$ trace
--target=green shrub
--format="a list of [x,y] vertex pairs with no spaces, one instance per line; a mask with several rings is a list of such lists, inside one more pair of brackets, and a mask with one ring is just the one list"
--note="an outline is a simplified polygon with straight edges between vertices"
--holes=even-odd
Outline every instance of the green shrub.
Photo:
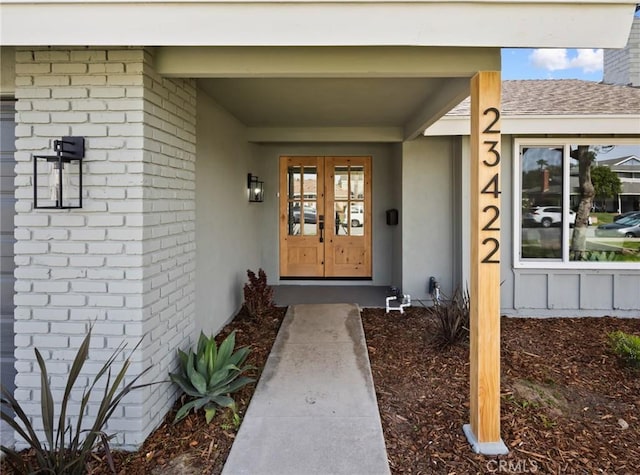
[[[115,470],[109,448],[109,441],[115,436],[104,434],[103,428],[122,399],[132,390],[147,385],[134,385],[148,368],[119,390],[130,364],[131,354],[127,357],[117,375],[112,380],[112,366],[125,349],[126,345],[122,343],[104,364],[91,383],[84,391],[74,424],[67,413],[73,387],[88,356],[91,334],[91,327],[75,357],[68,375],[65,390],[58,410],[53,410],[56,403],[53,398],[46,366],[39,350],[34,350],[41,374],[41,416],[46,442],[41,442],[29,418],[11,393],[4,387],[0,387],[2,411],[0,418],[9,425],[26,441],[34,454],[33,460],[26,461],[14,450],[4,446],[0,450],[6,454],[6,460],[17,473],[82,474],[87,472],[87,461],[94,449],[103,448],[109,465],[114,474]],[[94,422],[90,428],[83,428],[83,420],[94,388],[103,394]],[[97,389],[96,384],[106,376],[104,388]],[[54,423],[54,412],[59,412],[57,427]],[[12,418],[11,413],[15,414],[20,423]]]
[[608,335],[611,347],[614,352],[619,357],[628,365],[635,368],[640,368],[640,336],[625,333],[621,331],[615,331]]
[[218,348],[213,336],[207,337],[201,332],[196,351],[187,354],[178,349],[180,364],[179,372],[169,374],[171,381],[177,384],[191,398],[177,412],[173,422],[177,422],[186,416],[192,408],[195,411],[204,408],[207,424],[212,420],[218,407],[228,407],[233,409],[235,405],[234,399],[230,395],[255,380],[241,375],[245,372],[255,368],[249,365],[242,366],[250,351],[247,347],[239,348],[234,354],[235,340],[235,330],[222,342]]
[[264,316],[267,312],[273,308],[273,288],[267,284],[267,275],[261,267],[258,272],[258,277],[252,270],[247,270],[249,282],[244,285],[244,291],[245,307],[250,317],[259,319]]
[[461,291],[457,288],[449,301],[442,302],[435,305],[432,310],[436,317],[437,324],[438,324],[435,336],[436,343],[440,348],[444,348],[454,344],[460,343],[468,339],[470,324],[470,303],[468,291]]

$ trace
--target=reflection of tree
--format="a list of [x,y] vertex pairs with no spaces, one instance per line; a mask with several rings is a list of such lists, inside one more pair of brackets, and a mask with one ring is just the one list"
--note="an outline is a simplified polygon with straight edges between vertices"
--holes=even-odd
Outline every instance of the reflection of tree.
[[544,159],[540,159],[535,162],[539,165],[539,170],[542,171],[545,166],[548,165],[548,161]]
[[589,214],[593,204],[593,200],[595,196],[595,190],[591,178],[591,166],[596,157],[596,152],[592,150],[586,145],[580,145],[570,152],[571,159],[578,160],[580,201],[577,210],[571,244],[572,260],[582,260],[586,252],[586,242]]
[[522,185],[524,190],[529,190],[537,188],[540,182],[540,170],[532,170],[523,173],[522,179],[523,183]]
[[[553,165],[538,169],[533,169],[523,172],[522,177],[523,201],[523,208],[526,200],[526,207],[539,206],[560,206],[562,197],[562,166],[558,165]],[[546,160],[538,160],[538,163],[543,162],[548,163]]]
[[596,166],[591,169],[591,178],[595,192],[595,197],[603,201],[609,198],[614,197],[622,191],[622,185],[620,179],[617,174],[608,167],[604,166]]

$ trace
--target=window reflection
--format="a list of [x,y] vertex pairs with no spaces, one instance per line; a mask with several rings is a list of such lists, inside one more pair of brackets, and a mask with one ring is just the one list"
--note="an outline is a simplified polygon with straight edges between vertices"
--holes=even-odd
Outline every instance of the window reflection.
[[519,191],[521,211],[520,257],[524,260],[548,260],[592,262],[640,262],[640,191],[636,188],[640,178],[640,145],[630,144],[583,144],[559,143],[554,139],[555,145],[520,146],[520,169],[521,187]]
[[[604,144],[586,145],[574,144],[569,147],[571,160],[570,175],[570,199],[572,208],[579,212],[580,208],[586,209],[589,213],[589,227],[575,227],[570,240],[570,260],[600,262],[640,262],[640,194],[635,177],[640,175],[640,146],[620,146]],[[590,181],[595,193],[592,200],[582,191]]]
[[562,258],[563,211],[562,207],[563,177],[563,147],[523,147],[521,153],[521,182],[522,186],[521,199],[522,232],[521,239],[521,258]]

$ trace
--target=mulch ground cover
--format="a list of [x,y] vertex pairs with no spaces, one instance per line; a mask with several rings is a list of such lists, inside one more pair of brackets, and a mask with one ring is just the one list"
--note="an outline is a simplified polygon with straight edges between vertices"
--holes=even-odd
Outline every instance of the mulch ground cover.
[[502,318],[501,387],[501,434],[511,452],[506,456],[489,458],[472,453],[461,426],[469,421],[469,354],[467,346],[454,346],[442,351],[436,349],[433,339],[436,329],[435,319],[424,309],[412,308],[404,315],[387,316],[377,310],[364,310],[363,320],[391,469],[395,473],[517,473],[640,474],[640,374],[624,368],[608,348],[607,333],[616,330],[640,334],[640,319],[588,318],[558,318],[548,319]]
[[[609,350],[607,334],[615,329],[640,335],[640,319],[590,318],[535,319],[525,318],[502,318],[501,436],[511,451],[504,457],[486,457],[472,453],[461,427],[469,421],[469,358],[467,345],[457,345],[441,350],[434,341],[436,320],[428,309],[413,306],[404,314],[385,314],[384,309],[364,309],[362,316],[391,470],[395,474],[430,474],[515,473],[640,474],[640,372],[625,368]],[[115,453],[117,472],[121,474],[220,473],[237,431],[229,412],[220,411],[209,425],[205,423],[203,413],[192,414],[178,424],[172,424],[178,404],[136,453]],[[220,342],[232,329],[237,331],[237,346],[250,345],[253,350],[247,362],[263,368],[286,309],[279,308],[258,322],[241,313],[219,334]],[[240,414],[245,414],[254,386],[250,385],[235,396]],[[109,473],[103,458],[96,456],[89,472],[95,474]]]

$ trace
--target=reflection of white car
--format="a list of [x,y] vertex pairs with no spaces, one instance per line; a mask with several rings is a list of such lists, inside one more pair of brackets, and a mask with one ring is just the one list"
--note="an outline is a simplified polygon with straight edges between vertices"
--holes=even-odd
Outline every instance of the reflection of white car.
[[[562,221],[562,209],[559,207],[534,207],[536,208],[531,208],[524,218],[525,222],[537,224],[547,228],[554,225],[559,225]],[[569,210],[569,223],[571,226],[575,224],[576,214],[573,210]],[[592,222],[590,215],[588,219],[588,224],[591,226]]]
[[357,204],[352,204],[350,210],[350,221],[351,227],[360,227],[364,225],[364,210],[363,205]]

